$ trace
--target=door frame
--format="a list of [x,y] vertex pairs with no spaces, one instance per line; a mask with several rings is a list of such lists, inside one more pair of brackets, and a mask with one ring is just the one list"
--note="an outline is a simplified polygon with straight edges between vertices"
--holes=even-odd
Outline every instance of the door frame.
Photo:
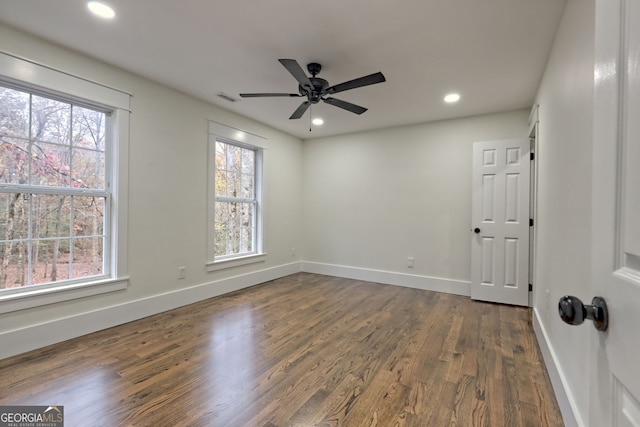
[[[531,141],[531,152],[533,155],[531,162],[530,177],[530,198],[529,211],[530,219],[533,220],[533,226],[530,227],[529,242],[529,282],[532,286],[532,290],[529,293],[529,307],[533,308],[537,291],[535,273],[536,269],[537,251],[537,200],[538,178],[538,162],[539,134],[539,104],[535,104],[532,108],[528,121],[529,129],[529,137]],[[550,297],[548,294],[544,297]]]

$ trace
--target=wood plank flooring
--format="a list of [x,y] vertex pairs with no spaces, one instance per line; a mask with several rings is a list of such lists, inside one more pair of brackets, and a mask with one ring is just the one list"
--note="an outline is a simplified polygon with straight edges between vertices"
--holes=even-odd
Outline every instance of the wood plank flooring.
[[465,297],[305,273],[301,273],[0,361],[0,405],[64,405],[66,426],[217,426],[224,427],[347,426],[563,426],[561,417],[531,326],[530,309],[470,301]]

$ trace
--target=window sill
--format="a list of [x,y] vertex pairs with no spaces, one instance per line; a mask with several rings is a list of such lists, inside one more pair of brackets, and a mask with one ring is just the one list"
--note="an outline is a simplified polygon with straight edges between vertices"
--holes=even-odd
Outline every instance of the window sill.
[[122,278],[118,279],[107,279],[90,282],[75,283],[43,288],[33,288],[22,292],[5,295],[0,295],[0,314],[12,312],[45,305],[111,292],[126,289],[128,285],[128,278]]
[[262,262],[266,261],[266,253],[257,254],[244,256],[240,257],[221,260],[207,263],[206,267],[209,272],[250,264]]

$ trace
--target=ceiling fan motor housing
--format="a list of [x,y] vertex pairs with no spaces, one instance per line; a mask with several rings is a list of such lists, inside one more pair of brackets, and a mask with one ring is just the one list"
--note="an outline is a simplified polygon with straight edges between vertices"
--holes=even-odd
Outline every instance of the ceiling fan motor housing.
[[309,92],[305,87],[299,85],[299,93],[304,96],[307,96],[309,101],[314,104],[319,102],[323,93],[325,89],[329,87],[328,81],[324,79],[315,77],[309,77],[309,81],[313,84],[313,90]]

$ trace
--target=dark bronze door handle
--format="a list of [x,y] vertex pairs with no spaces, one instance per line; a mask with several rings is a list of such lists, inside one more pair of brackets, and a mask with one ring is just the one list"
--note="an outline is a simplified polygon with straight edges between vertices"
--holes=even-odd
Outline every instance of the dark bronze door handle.
[[583,323],[586,318],[594,321],[594,325],[597,330],[602,331],[607,330],[608,324],[608,312],[605,300],[601,297],[594,297],[592,301],[592,305],[584,305],[580,299],[574,296],[563,296],[559,301],[558,308],[561,319],[566,323],[573,325],[579,325]]

